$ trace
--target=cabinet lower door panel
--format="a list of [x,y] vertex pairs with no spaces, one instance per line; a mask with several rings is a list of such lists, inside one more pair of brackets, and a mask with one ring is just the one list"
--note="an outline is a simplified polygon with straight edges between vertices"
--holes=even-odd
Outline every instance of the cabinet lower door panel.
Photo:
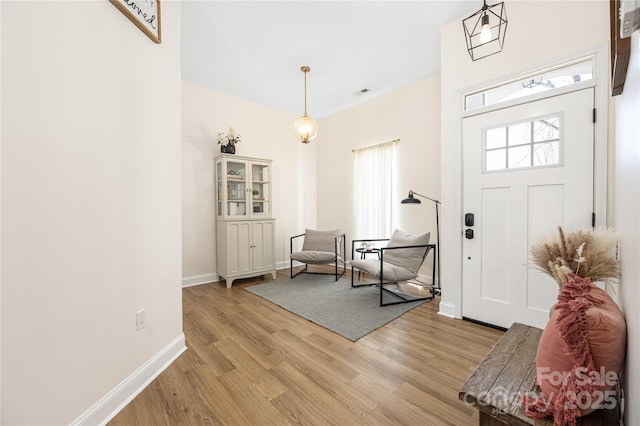
[[275,268],[275,255],[274,250],[275,226],[274,221],[262,221],[258,222],[254,222],[253,237],[253,244],[252,253],[254,270],[258,271],[263,270],[270,270]]
[[251,232],[251,222],[234,222],[228,224],[228,228],[227,245],[228,249],[227,256],[227,272],[229,275],[244,274],[252,271],[251,247],[252,243]]

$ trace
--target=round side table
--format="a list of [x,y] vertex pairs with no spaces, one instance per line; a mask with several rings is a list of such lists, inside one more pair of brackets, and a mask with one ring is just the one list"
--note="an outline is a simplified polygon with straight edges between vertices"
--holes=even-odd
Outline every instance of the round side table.
[[361,259],[365,259],[367,254],[377,254],[379,260],[380,256],[380,249],[376,248],[367,249],[363,247],[355,249],[355,251],[361,254]]
[[[361,259],[366,259],[366,255],[371,254],[376,254],[378,258],[379,261],[380,257],[380,249],[376,248],[366,249],[368,248],[362,247],[360,248],[356,248],[355,251],[361,254]],[[360,280],[362,271],[358,270],[358,280]]]

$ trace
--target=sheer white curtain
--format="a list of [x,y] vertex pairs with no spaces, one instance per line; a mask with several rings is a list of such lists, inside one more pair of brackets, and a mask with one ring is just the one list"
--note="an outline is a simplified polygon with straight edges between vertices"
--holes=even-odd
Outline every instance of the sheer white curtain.
[[371,238],[389,238],[392,231],[392,191],[393,185],[395,148],[398,141],[394,141],[365,148],[354,150],[354,191],[355,232],[354,239]]

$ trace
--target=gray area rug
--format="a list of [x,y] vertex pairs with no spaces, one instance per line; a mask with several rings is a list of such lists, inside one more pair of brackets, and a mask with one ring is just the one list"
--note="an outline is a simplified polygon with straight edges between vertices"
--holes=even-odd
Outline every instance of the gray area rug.
[[380,295],[379,288],[374,286],[370,287],[351,288],[349,280],[341,279],[336,282],[333,277],[325,275],[316,275],[302,274],[292,279],[284,279],[245,288],[246,290],[274,303],[295,314],[324,327],[354,342],[426,301],[425,300],[383,307],[379,307]]

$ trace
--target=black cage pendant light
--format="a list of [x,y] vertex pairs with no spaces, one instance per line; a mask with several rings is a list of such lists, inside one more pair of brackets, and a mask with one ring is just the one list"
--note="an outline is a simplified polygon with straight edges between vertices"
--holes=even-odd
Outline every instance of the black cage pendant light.
[[486,0],[484,0],[483,7],[472,15],[462,21],[468,51],[473,61],[498,53],[503,49],[507,23],[506,11],[503,2],[492,5],[487,5]]
[[315,120],[307,115],[307,102],[306,79],[307,73],[311,71],[309,66],[302,66],[301,70],[304,74],[304,115],[295,120],[294,125],[295,134],[301,142],[307,144],[314,139],[315,139],[318,133],[318,126]]

